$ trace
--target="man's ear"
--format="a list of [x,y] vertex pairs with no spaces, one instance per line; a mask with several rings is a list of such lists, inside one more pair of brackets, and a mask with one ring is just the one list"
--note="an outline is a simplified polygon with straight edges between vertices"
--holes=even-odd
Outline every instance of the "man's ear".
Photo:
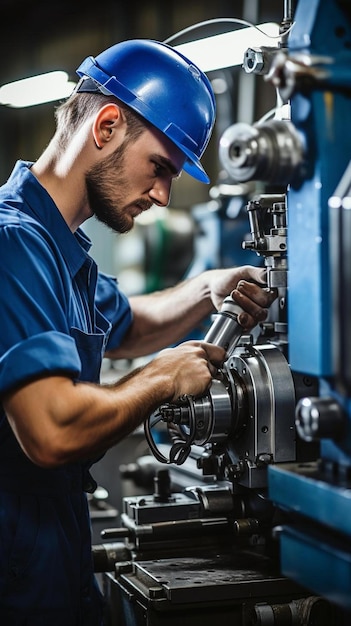
[[101,108],[96,115],[93,124],[92,131],[95,143],[98,148],[101,149],[112,139],[113,135],[117,128],[121,128],[125,121],[122,111],[118,105],[113,103],[108,103]]

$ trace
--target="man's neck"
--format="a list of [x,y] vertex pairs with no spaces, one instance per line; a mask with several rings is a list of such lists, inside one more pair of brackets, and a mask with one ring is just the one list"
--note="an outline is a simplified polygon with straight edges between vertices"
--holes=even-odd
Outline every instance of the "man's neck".
[[68,154],[64,153],[58,157],[56,148],[51,143],[31,168],[32,172],[49,194],[55,203],[73,233],[86,219],[92,216],[87,202],[87,198],[84,175],[78,159],[68,158]]

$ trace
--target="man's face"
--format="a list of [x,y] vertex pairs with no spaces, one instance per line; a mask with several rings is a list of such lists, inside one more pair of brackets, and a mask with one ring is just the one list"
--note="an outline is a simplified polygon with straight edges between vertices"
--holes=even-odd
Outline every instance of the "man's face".
[[89,206],[96,218],[115,231],[121,233],[128,232],[133,226],[135,217],[155,204],[159,206],[167,206],[173,179],[178,177],[184,164],[185,158],[179,149],[159,131],[154,128],[147,128],[136,140],[128,141],[128,136],[124,141],[112,154],[102,160],[88,171],[86,175],[86,182]]

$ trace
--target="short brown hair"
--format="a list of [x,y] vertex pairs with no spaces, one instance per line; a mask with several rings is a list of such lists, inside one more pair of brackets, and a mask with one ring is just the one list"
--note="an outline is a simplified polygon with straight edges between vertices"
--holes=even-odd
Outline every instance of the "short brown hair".
[[55,118],[57,127],[56,138],[60,147],[65,148],[71,135],[92,115],[98,111],[103,105],[110,101],[115,103],[122,108],[126,118],[128,127],[127,134],[128,139],[136,139],[145,129],[150,124],[141,117],[141,116],[119,100],[114,96],[109,96],[102,94],[82,92],[84,93],[75,93],[55,109]]

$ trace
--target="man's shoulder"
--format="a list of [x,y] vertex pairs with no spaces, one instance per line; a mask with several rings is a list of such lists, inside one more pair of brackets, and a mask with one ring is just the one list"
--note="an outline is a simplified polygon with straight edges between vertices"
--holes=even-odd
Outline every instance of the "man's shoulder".
[[18,161],[15,166],[8,180],[0,186],[0,215],[1,223],[9,224],[23,221],[24,223],[36,221],[30,215],[28,199],[28,184],[32,177],[31,177],[29,168],[30,162]]
[[3,199],[0,194],[0,228],[13,226],[16,227],[29,227],[38,226],[38,222],[31,216],[26,213],[23,209],[24,208],[24,204],[12,198]]
[[16,250],[28,246],[34,247],[34,249],[48,252],[52,245],[53,240],[44,225],[39,222],[33,215],[29,215],[24,208],[24,204],[18,201],[8,199],[4,202],[0,195],[0,247],[2,253],[6,248],[7,254],[11,254],[12,247]]

